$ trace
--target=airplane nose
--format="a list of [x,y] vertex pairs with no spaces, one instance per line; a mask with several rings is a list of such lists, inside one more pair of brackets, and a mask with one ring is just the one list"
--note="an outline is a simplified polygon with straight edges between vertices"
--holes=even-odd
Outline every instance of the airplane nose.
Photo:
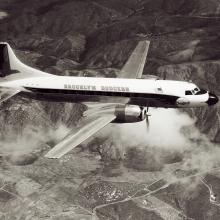
[[207,101],[206,102],[208,105],[212,105],[216,104],[219,100],[217,96],[215,94],[211,93],[209,93],[209,97]]

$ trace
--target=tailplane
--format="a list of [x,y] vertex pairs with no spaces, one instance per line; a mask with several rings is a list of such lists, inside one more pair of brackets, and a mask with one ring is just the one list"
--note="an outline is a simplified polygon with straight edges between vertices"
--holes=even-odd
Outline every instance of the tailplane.
[[3,42],[1,43],[0,44],[0,81],[1,79],[9,76],[12,77],[16,75],[18,77],[20,76],[21,78],[35,76],[39,76],[46,75],[48,74],[41,71],[28,66],[22,63],[16,56],[12,49],[8,43]]

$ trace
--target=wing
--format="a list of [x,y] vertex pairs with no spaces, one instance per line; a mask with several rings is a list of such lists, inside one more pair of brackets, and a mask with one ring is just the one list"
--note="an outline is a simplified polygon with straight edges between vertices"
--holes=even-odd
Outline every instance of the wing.
[[21,91],[19,90],[8,88],[0,87],[0,103],[1,103],[7,100],[13,96],[19,93]]
[[52,158],[59,158],[61,157],[90,137],[93,135],[108,124],[115,119],[115,115],[113,114],[106,114],[102,115],[96,114],[95,116],[89,117],[85,117],[80,124],[77,129],[78,130],[73,130],[59,143],[51,150],[45,155],[45,157]]
[[141,78],[143,71],[150,43],[150,41],[146,41],[146,40],[144,41],[140,41],[136,47],[126,63],[122,69],[120,74],[119,75],[120,78]]

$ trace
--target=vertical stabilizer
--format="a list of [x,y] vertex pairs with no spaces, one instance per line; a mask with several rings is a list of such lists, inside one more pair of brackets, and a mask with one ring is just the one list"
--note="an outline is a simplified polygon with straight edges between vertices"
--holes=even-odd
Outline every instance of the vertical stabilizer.
[[29,77],[34,75],[37,76],[47,75],[48,74],[43,72],[28,66],[22,63],[16,56],[9,44],[7,43],[2,42],[1,44],[0,42],[0,79],[6,77],[10,75],[14,75],[18,76],[18,74],[22,77]]

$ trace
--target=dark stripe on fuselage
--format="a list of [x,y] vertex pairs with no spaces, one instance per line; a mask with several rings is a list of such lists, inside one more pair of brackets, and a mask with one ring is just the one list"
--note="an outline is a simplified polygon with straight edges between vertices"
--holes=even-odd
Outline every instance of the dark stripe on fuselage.
[[[48,98],[51,97],[52,101],[80,101],[99,101],[100,96],[101,97],[112,98],[116,97],[119,98],[129,98],[129,104],[143,105],[159,107],[175,107],[176,101],[179,97],[170,95],[160,94],[140,93],[124,92],[104,91],[78,90],[56,89],[50,89],[36,88],[26,87],[24,88],[36,94],[35,98],[43,100]],[[61,100],[59,98],[60,96]]]

